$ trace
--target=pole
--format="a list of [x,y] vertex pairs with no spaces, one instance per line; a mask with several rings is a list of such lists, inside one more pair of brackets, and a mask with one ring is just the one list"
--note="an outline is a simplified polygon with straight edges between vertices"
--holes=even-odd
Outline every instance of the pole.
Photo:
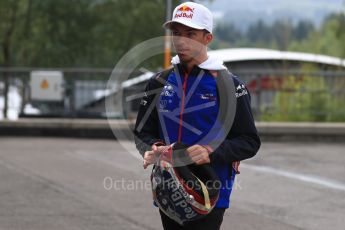
[[5,71],[4,74],[4,108],[3,113],[4,119],[7,119],[8,118],[7,114],[8,116],[8,108],[9,94],[8,96],[9,90],[9,72]]
[[[170,34],[168,29],[166,29],[165,32],[165,44],[164,61],[164,69],[167,69],[171,64],[170,65],[171,55],[171,45]],[[166,21],[171,20],[171,11],[172,5],[171,0],[166,0]]]

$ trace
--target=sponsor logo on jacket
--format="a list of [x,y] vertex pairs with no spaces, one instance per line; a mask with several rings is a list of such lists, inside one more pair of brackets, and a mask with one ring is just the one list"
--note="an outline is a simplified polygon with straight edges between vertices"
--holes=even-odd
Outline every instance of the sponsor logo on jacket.
[[248,94],[248,92],[246,88],[243,84],[239,84],[236,88],[236,92],[235,94],[236,98],[239,98],[240,97]]

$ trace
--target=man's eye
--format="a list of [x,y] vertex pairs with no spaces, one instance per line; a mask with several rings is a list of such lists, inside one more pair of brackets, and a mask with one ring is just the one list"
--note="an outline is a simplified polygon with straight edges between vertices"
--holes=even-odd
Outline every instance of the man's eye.
[[193,32],[189,32],[188,35],[188,37],[191,37],[195,36],[195,33]]
[[172,35],[177,36],[179,36],[179,33],[177,31],[173,31],[172,34]]

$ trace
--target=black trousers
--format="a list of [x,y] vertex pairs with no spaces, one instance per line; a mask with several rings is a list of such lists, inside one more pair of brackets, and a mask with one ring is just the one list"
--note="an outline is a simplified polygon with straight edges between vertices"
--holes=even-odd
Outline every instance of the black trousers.
[[164,230],[219,230],[222,223],[225,210],[226,209],[218,208],[214,208],[206,217],[198,220],[189,222],[182,226],[167,216],[162,212],[160,210],[160,212],[162,223]]

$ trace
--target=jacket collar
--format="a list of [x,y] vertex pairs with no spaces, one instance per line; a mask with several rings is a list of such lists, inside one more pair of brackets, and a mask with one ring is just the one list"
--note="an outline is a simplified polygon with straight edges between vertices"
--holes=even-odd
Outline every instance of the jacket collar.
[[[206,70],[223,70],[227,69],[224,65],[223,61],[214,56],[210,55],[209,55],[207,59],[202,63],[197,66],[200,68]],[[178,56],[179,55],[177,55],[173,57],[171,61],[171,64],[175,65],[180,64],[180,60]]]

